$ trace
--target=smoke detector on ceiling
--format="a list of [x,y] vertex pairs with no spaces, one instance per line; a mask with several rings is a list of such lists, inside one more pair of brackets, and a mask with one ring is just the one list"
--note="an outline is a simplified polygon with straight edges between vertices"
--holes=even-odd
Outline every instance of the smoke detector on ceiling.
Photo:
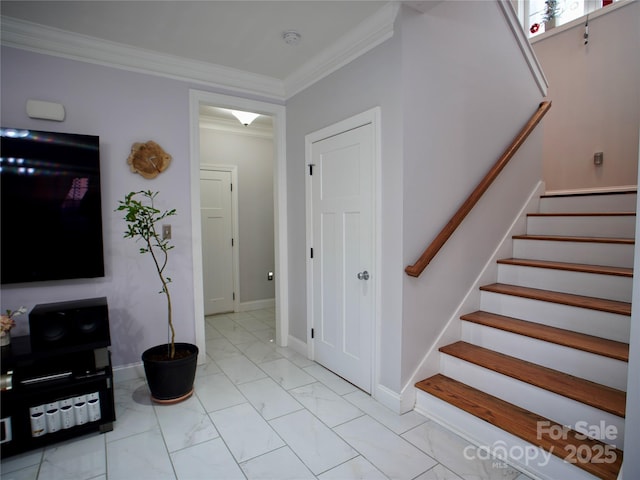
[[285,42],[289,45],[295,46],[295,45],[299,44],[300,40],[301,40],[301,36],[298,32],[292,30],[283,32],[283,38]]

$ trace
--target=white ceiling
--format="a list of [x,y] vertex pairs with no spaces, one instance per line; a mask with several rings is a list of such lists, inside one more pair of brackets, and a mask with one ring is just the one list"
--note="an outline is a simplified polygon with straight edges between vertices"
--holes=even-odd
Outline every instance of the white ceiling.
[[[9,17],[147,50],[262,75],[283,81],[311,59],[316,58],[387,4],[387,0],[364,1],[331,0],[249,1],[242,0],[224,1],[211,0],[207,1],[176,0],[170,1],[123,1],[111,0],[63,1],[1,0],[0,11],[3,17]],[[281,36],[287,30],[295,30],[303,37],[297,47],[286,44]]]

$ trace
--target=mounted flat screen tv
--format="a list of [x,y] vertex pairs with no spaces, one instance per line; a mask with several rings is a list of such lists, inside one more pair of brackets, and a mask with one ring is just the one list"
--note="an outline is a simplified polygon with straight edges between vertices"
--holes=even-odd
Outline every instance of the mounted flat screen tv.
[[0,283],[6,284],[103,277],[104,269],[101,207],[99,136],[50,132],[0,127],[0,235]]

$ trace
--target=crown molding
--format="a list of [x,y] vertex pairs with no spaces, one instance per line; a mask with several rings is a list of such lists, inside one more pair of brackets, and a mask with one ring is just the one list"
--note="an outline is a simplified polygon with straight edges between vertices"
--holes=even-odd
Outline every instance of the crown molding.
[[259,96],[280,101],[284,100],[283,81],[270,77],[212,64],[159,53],[144,49],[129,46],[9,17],[1,17],[1,43],[6,46],[137,72],[148,73],[235,92]]
[[251,95],[282,102],[382,43],[393,35],[393,26],[401,3],[392,1],[347,34],[336,41],[332,47],[311,58],[295,72],[283,81],[275,78],[199,61],[187,59],[129,46],[9,17],[1,17],[1,45],[137,72],[149,73],[169,78],[192,82],[245,95]]
[[376,47],[393,36],[395,20],[400,9],[400,2],[391,1],[370,17],[357,26],[350,32],[342,37],[332,46],[314,57],[285,79],[284,84],[287,99],[291,97]]

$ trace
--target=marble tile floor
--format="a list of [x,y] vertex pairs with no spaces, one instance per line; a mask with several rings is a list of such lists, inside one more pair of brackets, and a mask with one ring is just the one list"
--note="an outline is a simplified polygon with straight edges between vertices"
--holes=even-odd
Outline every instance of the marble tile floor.
[[530,480],[524,474],[491,459],[470,458],[468,442],[416,412],[397,415],[330,371],[287,348],[277,347],[274,342],[275,323],[273,310],[268,309],[206,317],[207,363],[198,368],[194,396],[178,405],[164,406],[151,404],[144,379],[115,383],[116,420],[113,432],[93,434],[6,459],[1,464],[1,480],[148,480],[318,479],[322,480],[371,479],[459,480],[463,479]]

